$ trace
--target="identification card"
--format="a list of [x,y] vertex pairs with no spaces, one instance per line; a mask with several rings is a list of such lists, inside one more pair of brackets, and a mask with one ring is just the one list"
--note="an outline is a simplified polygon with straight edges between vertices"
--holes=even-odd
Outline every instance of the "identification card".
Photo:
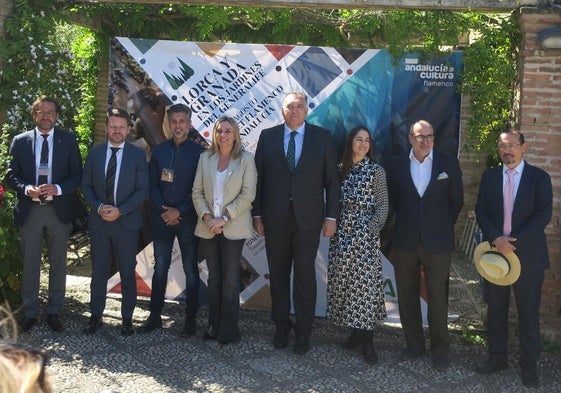
[[37,173],[38,171],[38,176],[50,176],[51,172],[51,170],[48,164],[43,163],[39,165]]
[[161,180],[167,182],[173,182],[174,178],[174,172],[172,169],[164,168],[162,171]]

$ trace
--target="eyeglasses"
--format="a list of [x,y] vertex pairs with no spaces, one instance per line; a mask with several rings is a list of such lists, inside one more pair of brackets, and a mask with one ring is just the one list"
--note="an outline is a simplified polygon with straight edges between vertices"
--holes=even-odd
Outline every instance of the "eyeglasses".
[[503,151],[513,149],[521,145],[521,143],[518,143],[514,144],[500,144],[498,145],[498,149]]
[[0,344],[0,354],[13,361],[15,365],[19,364],[26,361],[36,361],[40,366],[40,373],[37,381],[42,388],[45,382],[45,371],[48,359],[48,356],[42,351],[26,344],[17,343],[4,344]]
[[426,141],[427,142],[433,142],[434,140],[434,134],[426,135],[419,134],[417,135],[410,133],[411,136],[418,142]]
[[55,111],[42,111],[38,110],[34,112],[36,113],[35,114],[40,117],[41,116],[46,116],[50,117],[55,116],[57,112]]

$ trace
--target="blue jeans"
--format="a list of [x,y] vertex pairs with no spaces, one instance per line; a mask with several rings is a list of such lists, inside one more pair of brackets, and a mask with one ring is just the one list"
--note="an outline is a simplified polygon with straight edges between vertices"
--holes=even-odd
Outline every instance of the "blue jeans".
[[187,314],[194,315],[198,309],[199,301],[199,289],[200,283],[197,260],[198,243],[198,239],[194,234],[194,225],[184,225],[180,224],[175,226],[169,226],[153,225],[153,243],[155,264],[152,282],[150,309],[151,314],[160,316],[164,305],[164,300],[172,254],[173,246],[175,238],[177,237],[180,250],[183,268],[186,278],[186,310]]
[[221,235],[216,235],[210,239],[201,239],[204,254],[207,263],[209,274],[208,280],[209,300],[209,321],[208,331],[220,341],[236,341],[240,339],[240,332],[238,323],[239,315],[239,305],[241,262],[241,253],[246,239],[230,240]]

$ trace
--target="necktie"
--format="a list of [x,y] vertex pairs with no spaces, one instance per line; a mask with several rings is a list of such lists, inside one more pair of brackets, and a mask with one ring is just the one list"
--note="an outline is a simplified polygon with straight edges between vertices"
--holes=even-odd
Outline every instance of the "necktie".
[[509,236],[511,232],[511,226],[512,214],[514,198],[514,174],[517,172],[513,169],[506,169],[507,178],[505,183],[505,187],[503,191],[504,207],[504,216],[503,233],[505,236]]
[[291,173],[294,172],[295,168],[295,136],[297,132],[293,131],[290,133],[290,137],[287,150],[287,159],[289,167]]
[[[48,138],[48,134],[41,134],[44,140],[43,141],[41,150],[40,161],[40,167],[44,167],[44,168],[48,167],[49,151],[49,147],[47,139]],[[46,175],[39,175],[38,178],[38,183],[39,185],[43,184],[47,184],[48,180],[48,176]]]
[[116,172],[117,160],[116,154],[120,148],[115,147],[111,147],[112,153],[110,159],[108,163],[105,181],[106,193],[106,203],[110,205],[115,205],[114,193]]

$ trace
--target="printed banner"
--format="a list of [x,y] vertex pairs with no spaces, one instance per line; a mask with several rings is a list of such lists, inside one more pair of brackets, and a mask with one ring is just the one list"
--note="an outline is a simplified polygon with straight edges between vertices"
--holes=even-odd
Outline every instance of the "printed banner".
[[[254,152],[261,130],[282,123],[282,98],[290,91],[303,91],[308,95],[309,113],[307,121],[331,130],[341,156],[348,130],[359,124],[366,126],[371,132],[379,159],[383,162],[394,154],[409,150],[407,135],[411,124],[423,118],[435,126],[435,148],[456,157],[459,153],[461,96],[455,91],[462,64],[462,52],[456,52],[439,59],[422,59],[416,54],[408,55],[394,63],[388,51],[373,49],[341,49],[326,47],[254,44],[186,42],[138,39],[119,37],[111,41],[109,105],[127,109],[134,122],[132,136],[136,144],[145,147],[149,158],[151,147],[169,137],[165,121],[165,107],[174,103],[185,103],[193,110],[191,138],[203,144],[211,142],[211,130],[216,119],[225,114],[233,117],[239,122],[244,148]],[[270,304],[267,266],[263,239],[256,235],[246,241],[243,253],[243,282],[240,300],[246,307],[267,309]],[[322,239],[316,263],[318,283],[318,315],[325,315],[327,256],[327,239]],[[152,253],[149,236],[145,234],[145,247],[138,257],[138,275],[150,287],[153,258],[145,256]],[[178,260],[179,269],[173,268],[166,296],[171,299],[182,298],[181,278],[174,278],[175,273],[182,275],[181,264]],[[388,299],[396,292],[393,278],[388,279],[385,286]],[[388,277],[394,277],[391,265],[386,259],[383,270]],[[109,284],[110,291],[118,285],[118,274]]]

